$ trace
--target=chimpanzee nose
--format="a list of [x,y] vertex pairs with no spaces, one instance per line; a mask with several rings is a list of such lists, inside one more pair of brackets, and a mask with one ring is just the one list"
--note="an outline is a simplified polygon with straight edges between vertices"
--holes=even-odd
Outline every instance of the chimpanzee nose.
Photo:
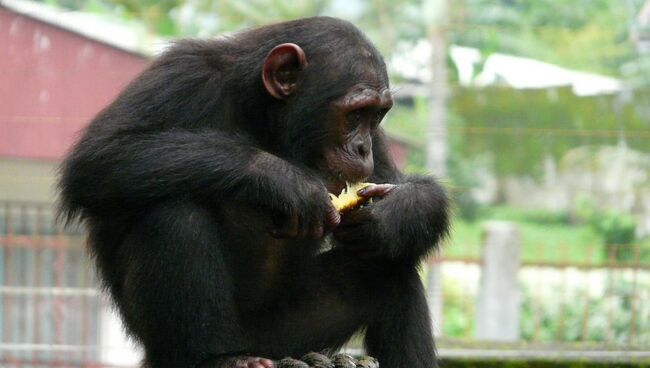
[[360,157],[364,158],[368,156],[370,153],[372,149],[372,141],[369,139],[365,139],[363,140],[359,140],[357,143],[357,151]]

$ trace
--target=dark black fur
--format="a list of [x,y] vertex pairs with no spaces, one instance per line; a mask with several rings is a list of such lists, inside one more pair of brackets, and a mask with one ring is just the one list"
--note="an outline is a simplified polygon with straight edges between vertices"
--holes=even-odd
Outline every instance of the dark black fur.
[[[373,137],[374,172],[369,182],[399,184],[388,196],[367,208],[373,220],[357,237],[343,233],[349,244],[335,241],[334,251],[317,254],[324,240],[285,240],[268,237],[276,213],[310,213],[327,199],[320,177],[311,167],[321,145],[334,134],[324,118],[331,114],[329,102],[345,93],[355,83],[360,69],[371,68],[385,75],[382,58],[357,29],[346,22],[330,18],[312,18],[264,27],[211,41],[183,40],[159,58],[92,122],[62,165],[60,210],[70,220],[81,218],[88,227],[90,248],[97,262],[101,277],[119,309],[130,333],[144,344],[148,367],[196,367],[223,356],[237,354],[279,358],[339,347],[357,331],[365,329],[368,352],[378,358],[383,368],[430,368],[436,364],[429,315],[416,265],[447,232],[447,194],[432,178],[403,176],[395,169],[388,156],[380,130]],[[264,90],[260,76],[263,59],[276,44],[294,42],[304,49],[309,61],[299,93],[284,102],[275,101]],[[374,64],[355,63],[355,54],[361,47],[372,51]],[[380,250],[375,257],[359,256],[354,250],[363,243]]]

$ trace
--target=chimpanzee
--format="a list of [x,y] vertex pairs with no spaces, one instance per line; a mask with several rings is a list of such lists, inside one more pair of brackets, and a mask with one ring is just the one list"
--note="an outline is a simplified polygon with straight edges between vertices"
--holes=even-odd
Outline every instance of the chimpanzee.
[[[427,307],[418,270],[419,261],[448,233],[447,194],[432,177],[401,175],[390,160],[380,122],[393,103],[384,61],[374,46],[351,23],[328,17],[315,17],[271,25],[213,39],[178,41],[160,56],[107,107],[94,118],[61,166],[60,211],[66,221],[81,220],[87,225],[89,246],[106,289],[110,292],[130,334],[144,345],[146,367],[274,367],[273,359],[301,355],[310,351],[336,351],[356,332],[365,331],[365,348],[386,368],[429,368],[437,365]],[[379,183],[360,191],[358,195],[375,198],[372,203],[341,216],[333,207],[327,193],[339,193],[347,181]]]

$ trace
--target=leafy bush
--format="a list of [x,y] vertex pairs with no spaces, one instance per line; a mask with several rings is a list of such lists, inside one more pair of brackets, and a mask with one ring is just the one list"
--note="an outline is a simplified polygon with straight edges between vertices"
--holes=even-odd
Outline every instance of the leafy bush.
[[[567,291],[563,291],[559,288],[554,293],[535,296],[537,287],[533,285],[524,285],[521,315],[521,339],[525,341],[556,342],[580,342],[584,340],[592,342],[604,342],[616,344],[629,344],[631,324],[635,322],[636,342],[642,346],[650,340],[650,334],[646,332],[650,326],[649,322],[640,317],[632,321],[633,284],[629,281],[614,276],[608,285],[610,296],[589,294],[589,285],[584,285]],[[567,292],[564,306],[557,301],[562,299],[562,292]]]
[[[609,281],[606,289],[594,294],[590,282],[580,285],[575,285],[566,290],[562,287],[550,287],[541,292],[536,280],[523,281],[521,292],[520,339],[526,342],[553,343],[575,342],[606,343],[617,345],[630,344],[631,330],[635,330],[634,343],[639,346],[647,346],[650,342],[650,319],[642,317],[648,313],[633,306],[635,298],[644,298],[646,294],[638,290],[646,290],[650,284],[644,282],[635,286],[632,281],[613,275]],[[452,339],[469,339],[474,335],[476,312],[476,296],[474,292],[469,293],[463,282],[449,278],[443,278],[444,307],[443,326],[443,336]]]
[[473,222],[479,217],[481,206],[473,196],[471,191],[479,185],[478,180],[475,175],[476,169],[474,163],[470,160],[460,160],[453,157],[449,162],[449,174],[454,186],[453,195],[453,201],[457,215],[461,218],[469,222]]
[[539,209],[535,209],[533,210],[527,210],[524,215],[524,219],[529,222],[548,225],[555,224],[570,224],[570,217],[568,213],[563,211],[555,211]]
[[577,198],[577,203],[576,207],[578,216],[584,220],[594,231],[602,237],[605,247],[606,257],[613,253],[615,260],[630,260],[634,257],[632,247],[626,245],[632,244],[635,240],[636,228],[637,224],[633,216],[612,210],[598,210],[590,199],[586,196],[582,196]]
[[448,278],[443,278],[443,289],[444,297],[443,336],[457,338],[470,336],[474,330],[474,317],[476,313],[475,308],[475,298],[466,294],[463,290],[461,285]]

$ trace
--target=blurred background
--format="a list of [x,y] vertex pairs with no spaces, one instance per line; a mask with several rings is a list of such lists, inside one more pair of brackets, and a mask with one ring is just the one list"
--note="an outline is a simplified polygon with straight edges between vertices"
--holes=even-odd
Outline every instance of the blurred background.
[[84,249],[83,230],[74,228],[63,229],[53,222],[56,167],[80,129],[175,37],[208,37],[262,24],[312,15],[333,15],[355,22],[385,54],[397,103],[384,122],[394,159],[405,172],[430,172],[440,177],[454,195],[454,230],[441,251],[423,266],[440,354],[447,366],[499,366],[504,359],[525,367],[552,360],[552,366],[641,366],[650,362],[650,1],[646,0],[247,0],[45,0],[0,0],[0,367],[136,367],[140,354],[123,336],[121,325],[99,290]]

